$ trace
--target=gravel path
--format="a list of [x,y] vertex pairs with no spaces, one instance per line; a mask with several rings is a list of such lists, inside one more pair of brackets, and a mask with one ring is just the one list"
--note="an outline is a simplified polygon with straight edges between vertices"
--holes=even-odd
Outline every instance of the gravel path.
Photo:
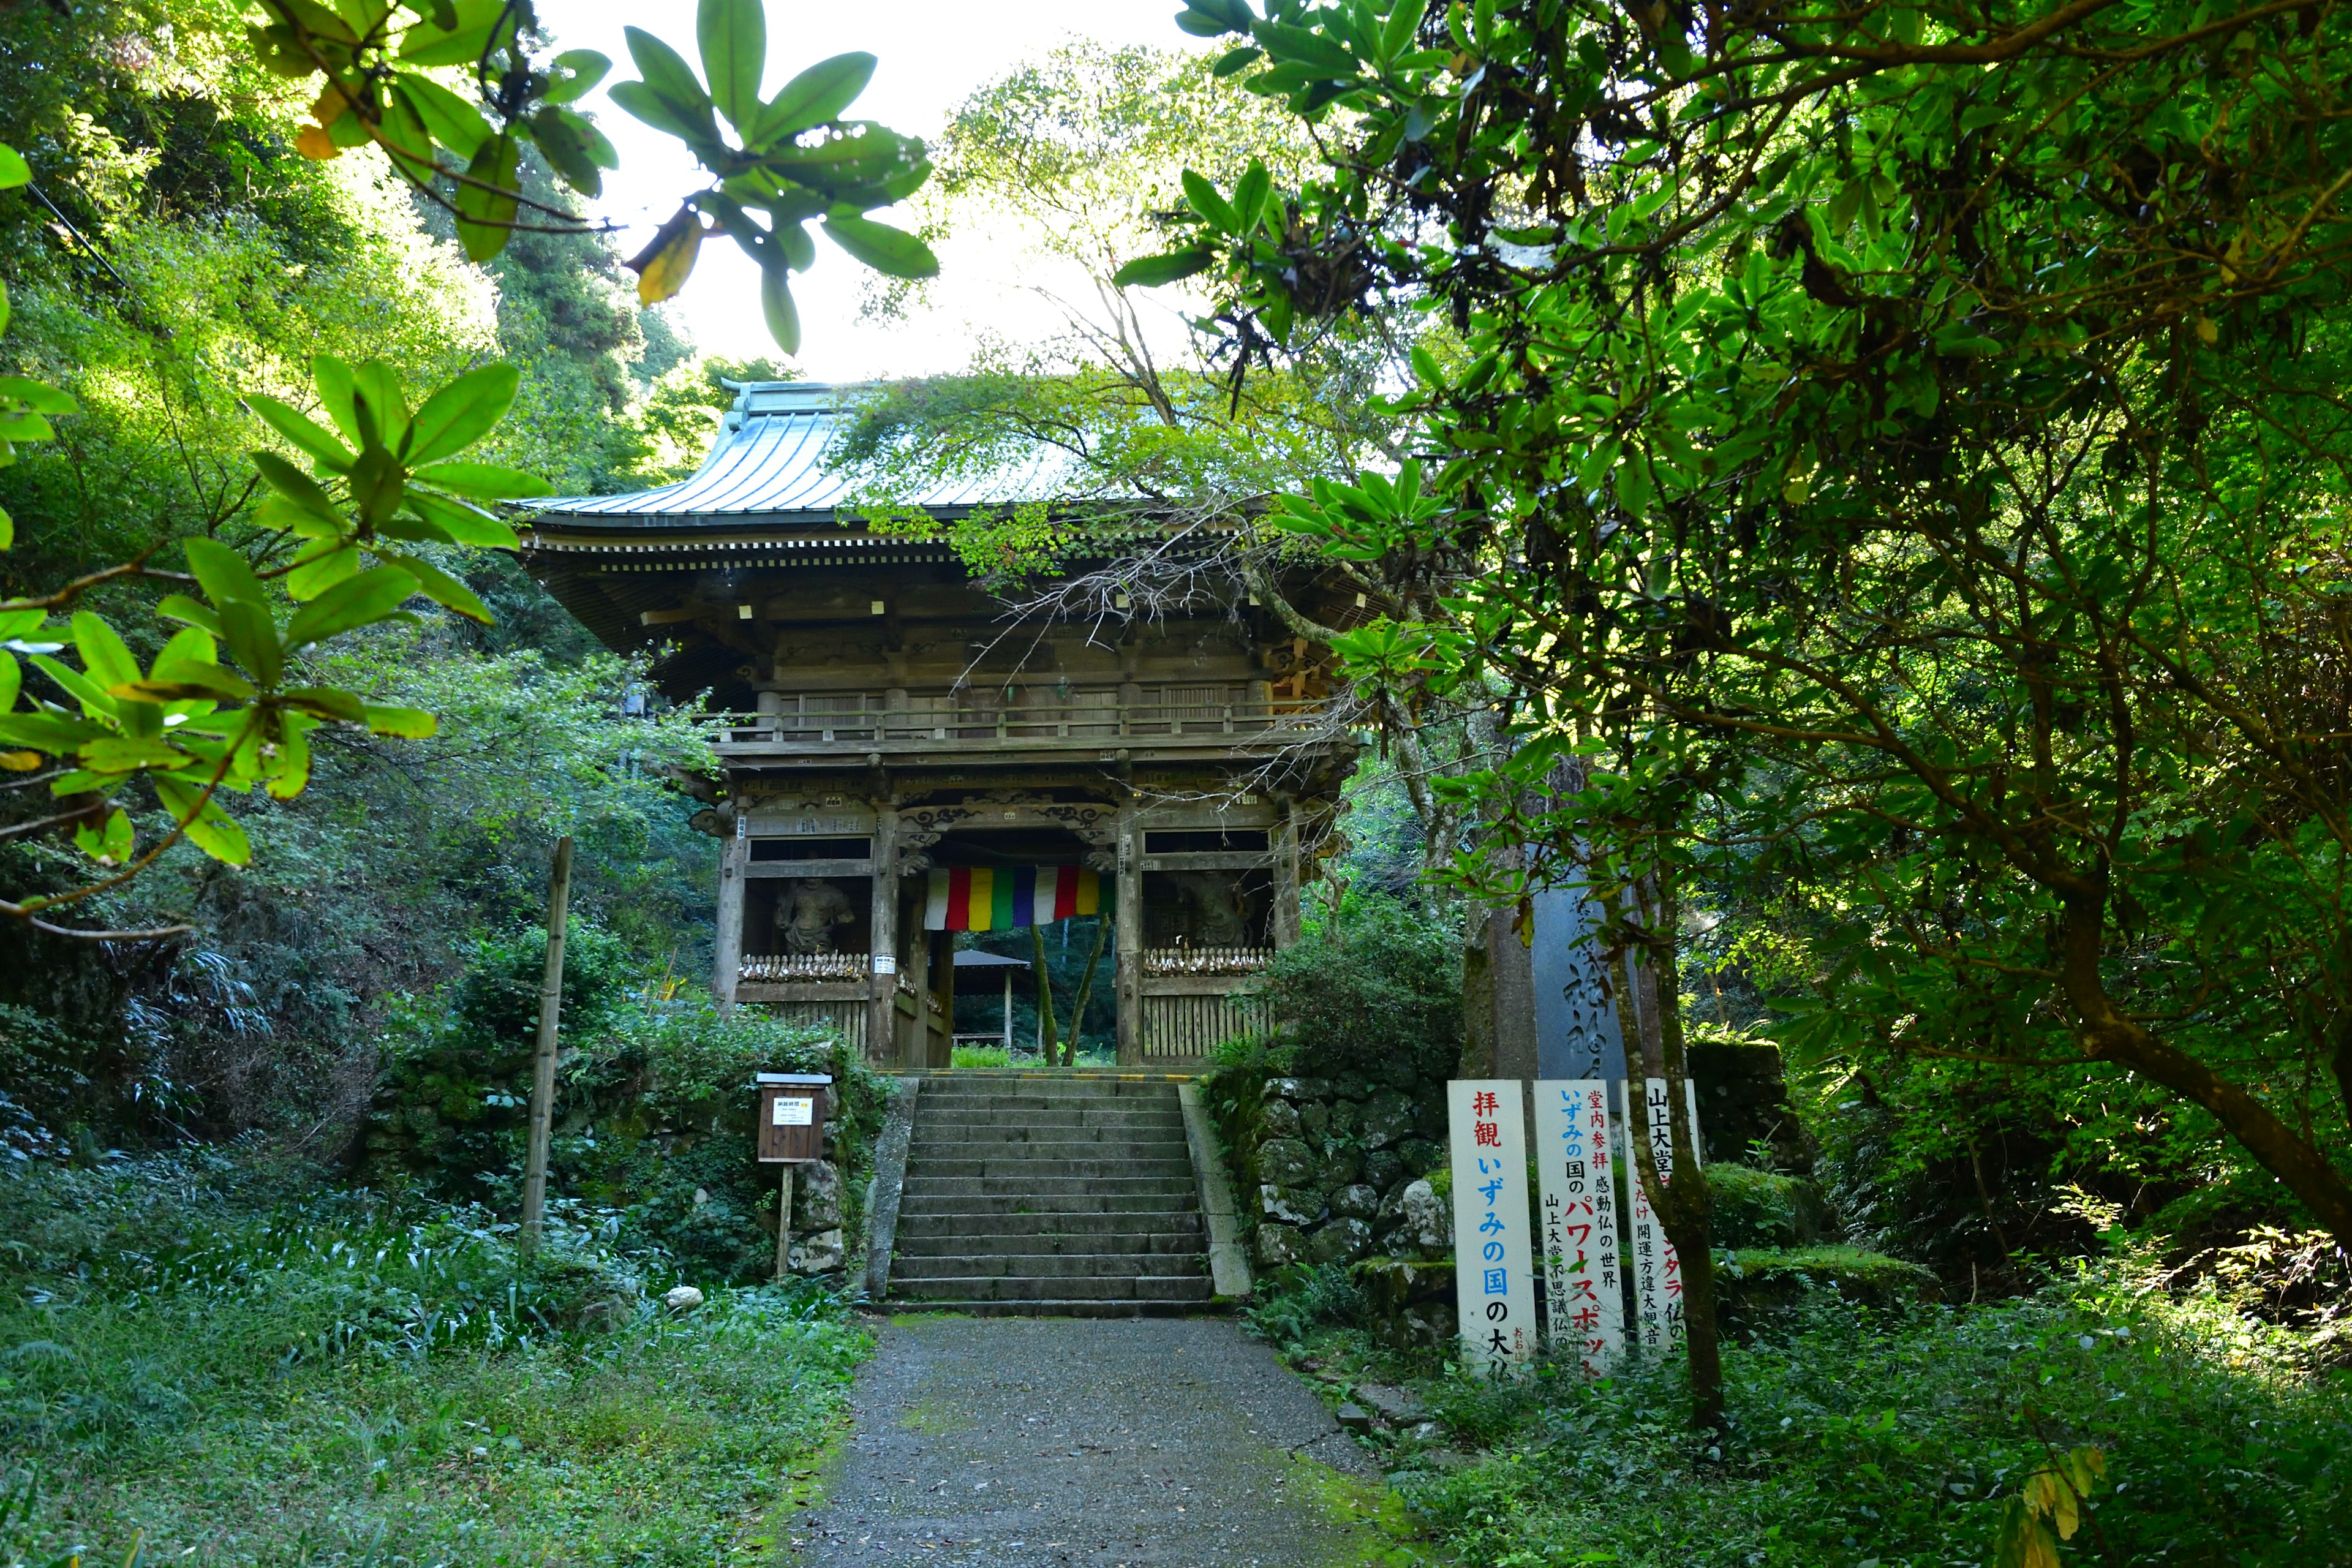
[[950,1563],[1001,1568],[1342,1568],[1426,1561],[1397,1540],[1402,1527],[1364,1456],[1302,1384],[1229,1322],[1213,1320],[974,1319],[909,1315],[880,1326],[876,1357],[862,1370],[853,1399],[854,1425],[827,1468],[823,1505],[798,1518],[790,1534],[799,1561],[813,1568]]

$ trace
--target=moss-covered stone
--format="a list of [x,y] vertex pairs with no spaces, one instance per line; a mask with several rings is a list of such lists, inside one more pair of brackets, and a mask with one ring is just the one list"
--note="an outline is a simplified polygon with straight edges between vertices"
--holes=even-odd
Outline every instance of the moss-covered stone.
[[1826,1207],[1818,1188],[1806,1180],[1741,1164],[1726,1163],[1707,1166],[1706,1174],[1713,1203],[1713,1232],[1718,1246],[1730,1248],[1803,1247],[1822,1240],[1826,1224]]

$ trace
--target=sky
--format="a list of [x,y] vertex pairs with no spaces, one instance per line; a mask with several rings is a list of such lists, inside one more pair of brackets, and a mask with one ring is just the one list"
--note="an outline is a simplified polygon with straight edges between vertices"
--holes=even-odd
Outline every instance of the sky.
[[[950,110],[976,89],[1075,36],[1119,46],[1202,47],[1174,27],[1181,0],[1020,0],[992,5],[962,0],[770,0],[766,93],[819,59],[855,49],[874,53],[881,61],[872,82],[849,112],[934,141]],[[975,329],[1023,342],[1051,335],[1060,318],[1024,285],[1036,282],[1018,246],[977,236],[950,238],[939,247],[943,274],[931,289],[933,305],[899,324],[864,323],[856,319],[863,268],[819,236],[815,268],[793,276],[804,339],[795,364],[808,379],[840,382],[950,372],[969,363]],[[609,104],[601,89],[584,101],[621,156],[596,211],[626,228],[616,240],[632,256],[684,196],[708,180],[678,142],[647,128]],[[774,354],[757,300],[757,271],[732,245],[714,237],[703,246],[695,274],[668,309],[704,352],[733,359]],[[695,61],[694,0],[541,0],[539,13],[560,48],[593,47],[615,61],[608,82],[634,78],[622,29],[633,25],[653,33]]]

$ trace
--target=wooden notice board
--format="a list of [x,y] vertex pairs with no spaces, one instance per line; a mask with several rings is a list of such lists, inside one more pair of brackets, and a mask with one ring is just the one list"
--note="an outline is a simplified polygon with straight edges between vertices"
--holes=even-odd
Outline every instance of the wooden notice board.
[[758,1160],[761,1163],[794,1163],[814,1162],[823,1158],[824,1127],[832,1078],[824,1074],[759,1073],[754,1082],[760,1096],[758,1121]]

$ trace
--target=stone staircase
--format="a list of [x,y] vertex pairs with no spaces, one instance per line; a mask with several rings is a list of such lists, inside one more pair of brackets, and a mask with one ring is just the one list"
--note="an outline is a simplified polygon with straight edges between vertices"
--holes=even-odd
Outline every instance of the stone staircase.
[[1163,1080],[950,1074],[928,1078],[917,1102],[887,1290],[893,1304],[994,1316],[1041,1315],[1109,1317],[1174,1315],[1206,1309],[1212,1297],[1203,1226],[1175,1084]]

